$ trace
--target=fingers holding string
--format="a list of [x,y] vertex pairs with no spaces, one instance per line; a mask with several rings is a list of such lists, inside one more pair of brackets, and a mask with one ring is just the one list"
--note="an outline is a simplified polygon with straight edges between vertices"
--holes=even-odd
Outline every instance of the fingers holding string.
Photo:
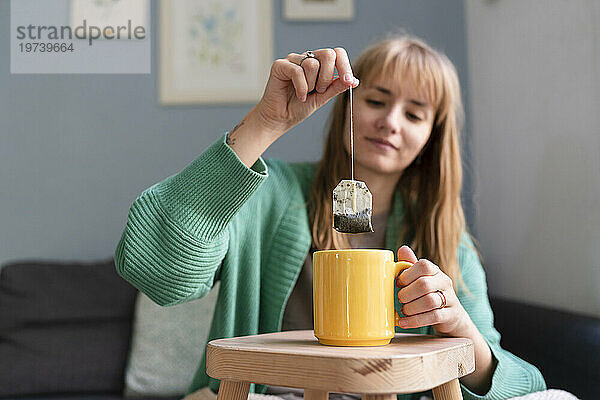
[[359,80],[354,76],[350,62],[347,53],[345,49],[341,47],[337,47],[333,50],[336,54],[335,63],[335,68],[337,69],[340,79],[349,87],[355,88],[359,85]]
[[[291,53],[284,59],[289,64],[294,67],[294,74],[288,73],[290,77],[298,75],[297,71],[302,71],[302,77],[290,78],[294,85],[299,100],[304,102],[306,99],[302,94],[310,95],[316,91],[320,95],[315,100],[319,103],[324,103],[330,98],[338,94],[351,87],[353,88],[357,87],[359,83],[358,79],[354,77],[349,59],[346,50],[340,47],[333,49],[328,48],[309,51],[301,54],[295,53]],[[336,68],[339,75],[339,80],[335,74]],[[306,87],[306,93],[303,88],[305,83]]]
[[[359,84],[359,80],[354,76],[350,62],[346,51],[341,46],[334,49],[322,49],[314,51],[321,64],[316,88],[317,94],[314,100],[317,106],[321,106],[332,98],[350,88],[356,88]],[[330,62],[324,66],[323,60],[319,58],[324,54],[327,60],[333,60],[333,66]],[[325,91],[321,93],[319,91],[321,85],[325,86]],[[323,53],[322,50],[328,50]]]
[[336,69],[346,88],[351,87],[356,87],[358,84],[358,80],[354,77],[347,53],[343,48],[339,47],[334,49],[328,48],[315,50],[312,53],[319,62],[320,66],[316,86],[316,92],[323,94],[332,84],[336,78],[335,73]]
[[[351,65],[346,50],[340,46],[334,49],[328,48],[319,49],[312,51],[307,51],[301,54],[291,53],[286,58],[291,62],[303,67],[307,77],[307,81],[311,92],[315,90],[320,93],[325,92],[336,78],[338,74],[344,84],[349,87],[357,87],[359,82],[354,76]],[[314,86],[313,84],[313,78],[317,78]]]
[[[326,103],[330,99],[350,88],[355,88],[359,85],[359,81],[353,74],[350,62],[345,49],[339,47],[334,49],[336,55],[335,59],[335,63],[331,77],[330,84],[323,93],[318,93],[316,101],[319,105]],[[336,69],[339,76],[333,75]],[[320,76],[323,74],[323,66],[321,69]],[[319,83],[317,83],[317,91],[319,87]]]

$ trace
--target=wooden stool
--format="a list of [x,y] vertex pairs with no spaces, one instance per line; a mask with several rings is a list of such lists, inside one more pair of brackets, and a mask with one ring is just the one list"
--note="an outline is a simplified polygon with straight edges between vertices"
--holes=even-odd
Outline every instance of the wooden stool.
[[221,381],[218,400],[245,400],[248,396],[250,383],[299,388],[303,388],[305,400],[328,400],[328,392],[349,393],[361,393],[366,400],[395,400],[395,393],[413,393],[433,389],[434,400],[455,400],[462,399],[458,378],[473,372],[475,368],[473,344],[469,338],[449,338],[425,335],[397,334],[389,345],[372,347],[333,347],[319,344],[312,330],[284,332],[214,340],[209,343],[207,349],[207,374]]

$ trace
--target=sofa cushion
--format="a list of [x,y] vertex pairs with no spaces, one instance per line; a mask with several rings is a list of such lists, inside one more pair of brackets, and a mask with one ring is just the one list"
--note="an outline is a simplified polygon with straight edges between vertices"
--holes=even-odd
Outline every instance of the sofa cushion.
[[218,293],[219,282],[217,282],[209,293],[200,299],[168,307],[159,306],[142,293],[138,294],[136,302],[130,356],[126,370],[125,389],[124,394],[128,397],[184,395],[189,388],[204,352]]
[[0,396],[30,395],[56,393],[121,393],[124,385],[124,372],[131,331],[131,324],[136,290],[117,275],[112,260],[96,263],[17,262],[5,265],[0,269],[0,361]]

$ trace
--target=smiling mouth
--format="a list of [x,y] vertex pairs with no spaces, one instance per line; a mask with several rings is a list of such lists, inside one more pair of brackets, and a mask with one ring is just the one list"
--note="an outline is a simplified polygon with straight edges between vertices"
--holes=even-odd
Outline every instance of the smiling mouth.
[[392,150],[398,150],[398,148],[387,141],[382,139],[368,138],[364,138],[373,144],[380,148]]

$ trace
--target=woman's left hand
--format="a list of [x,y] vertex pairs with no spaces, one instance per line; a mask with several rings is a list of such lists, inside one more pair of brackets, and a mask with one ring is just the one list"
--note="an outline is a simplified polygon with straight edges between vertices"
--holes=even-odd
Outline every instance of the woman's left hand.
[[[405,316],[400,318],[399,325],[403,328],[415,328],[432,325],[436,333],[451,336],[464,336],[472,324],[467,312],[460,303],[454,290],[452,281],[437,265],[426,259],[418,260],[413,251],[407,246],[402,246],[398,251],[398,260],[412,262],[413,266],[403,271],[396,280],[396,284],[400,289],[398,293],[398,300],[403,303],[402,312]],[[442,307],[445,296],[446,305]]]

